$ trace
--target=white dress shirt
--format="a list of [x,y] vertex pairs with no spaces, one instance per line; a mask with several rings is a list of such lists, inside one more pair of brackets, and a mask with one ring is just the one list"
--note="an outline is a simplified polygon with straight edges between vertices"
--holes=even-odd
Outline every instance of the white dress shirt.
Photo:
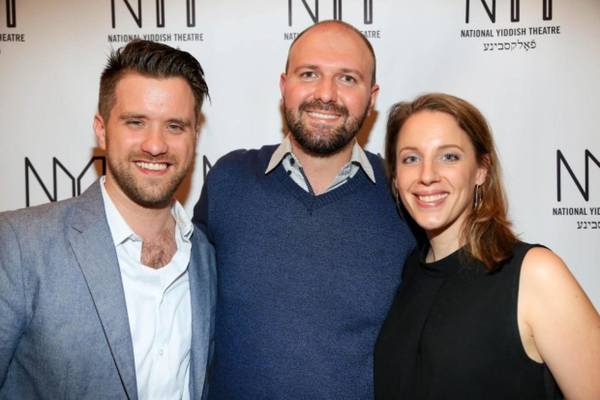
[[153,399],[189,399],[189,380],[191,337],[191,310],[189,280],[187,271],[191,253],[190,237],[193,230],[192,222],[179,202],[175,202],[171,211],[176,222],[175,234],[177,250],[170,262],[162,268],[154,269],[141,264],[142,239],[131,230],[104,189],[104,176],[101,181],[102,194],[107,218],[118,259],[125,296],[133,347],[138,395],[140,400]]

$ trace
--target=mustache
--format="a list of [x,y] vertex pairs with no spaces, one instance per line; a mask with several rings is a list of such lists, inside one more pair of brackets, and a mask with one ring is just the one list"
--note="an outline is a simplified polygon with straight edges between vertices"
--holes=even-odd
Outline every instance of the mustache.
[[344,116],[348,116],[348,110],[345,106],[341,105],[331,102],[326,103],[320,100],[312,100],[314,101],[304,102],[299,106],[299,111],[304,112],[309,111],[333,111]]

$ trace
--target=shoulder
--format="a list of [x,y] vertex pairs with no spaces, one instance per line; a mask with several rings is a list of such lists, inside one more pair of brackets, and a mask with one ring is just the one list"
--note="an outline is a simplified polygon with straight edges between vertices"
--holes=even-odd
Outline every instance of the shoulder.
[[33,207],[4,212],[0,213],[0,224],[2,227],[2,234],[4,234],[6,228],[9,226],[16,232],[27,231],[44,231],[50,229],[55,229],[57,225],[61,225],[76,199],[71,199],[53,203],[49,203]]
[[381,156],[380,154],[376,154],[364,149],[364,151],[376,174],[383,174],[384,172],[384,160]]
[[552,325],[562,318],[565,322],[572,321],[574,326],[577,318],[587,320],[588,316],[597,315],[592,304],[579,284],[562,259],[549,249],[542,247],[533,247],[527,251],[522,263],[519,288],[519,307],[525,321],[536,331],[545,333],[552,329]]
[[381,164],[383,163],[383,159],[381,155],[380,154],[376,154],[368,150],[364,149],[363,149],[365,153],[371,162],[375,161]]
[[548,249],[539,247],[529,249],[523,261],[520,281],[521,287],[519,298],[519,312],[523,321],[531,332],[537,352],[550,369],[566,397],[571,398],[600,398],[600,383],[592,378],[600,375],[600,316],[583,290],[560,257]]
[[207,182],[215,182],[224,179],[234,179],[238,176],[242,176],[245,174],[254,174],[258,171],[264,173],[271,156],[277,147],[277,145],[268,145],[258,149],[239,149],[230,152],[221,157],[209,171],[207,177]]
[[10,211],[0,213],[0,224],[2,227],[1,235],[6,234],[6,227],[10,226],[14,233],[23,236],[24,240],[33,239],[37,237],[46,237],[54,241],[59,233],[64,231],[64,227],[75,221],[74,214],[78,210],[82,211],[88,215],[94,215],[93,220],[101,221],[104,214],[100,188],[97,181],[78,197],[74,197],[56,202],[47,203],[37,206]]
[[271,156],[277,147],[276,145],[267,145],[257,149],[240,149],[232,151],[226,154],[219,159],[212,170],[210,171],[231,168],[238,168],[242,165],[246,166],[251,165],[261,167],[263,163],[265,168]]
[[551,286],[562,285],[574,282],[574,279],[568,268],[561,258],[549,249],[544,247],[528,245],[522,247],[526,249],[521,268],[522,282],[527,283],[534,288],[540,289],[544,287]]

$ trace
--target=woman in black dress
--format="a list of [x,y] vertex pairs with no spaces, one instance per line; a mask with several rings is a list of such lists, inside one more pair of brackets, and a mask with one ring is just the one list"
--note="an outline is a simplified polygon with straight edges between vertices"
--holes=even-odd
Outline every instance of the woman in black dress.
[[380,333],[375,351],[375,394],[378,399],[548,399],[567,397],[571,399],[600,399],[600,316],[559,257],[544,247],[520,242],[510,229],[494,144],[486,121],[476,108],[462,99],[443,94],[428,94],[409,102],[401,102],[392,107],[388,121],[386,143],[386,161],[391,184],[404,212],[408,214],[424,233],[423,245],[407,260],[402,284]]

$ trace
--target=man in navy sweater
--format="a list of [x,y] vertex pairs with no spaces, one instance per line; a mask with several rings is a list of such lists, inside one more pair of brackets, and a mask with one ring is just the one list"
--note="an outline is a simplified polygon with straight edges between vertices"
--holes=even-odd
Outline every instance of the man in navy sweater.
[[217,251],[218,293],[215,339],[215,361],[209,395],[209,399],[369,399],[373,398],[372,375],[372,352],[378,332],[398,287],[405,258],[414,246],[414,240],[404,221],[399,217],[387,185],[380,158],[361,149],[354,138],[373,107],[379,88],[375,80],[375,57],[371,45],[358,30],[341,21],[323,21],[302,32],[291,45],[285,70],[280,79],[283,108],[290,133],[279,146],[265,146],[258,150],[232,152],[218,161],[208,174],[200,200],[194,211],[194,221],[204,228]]

